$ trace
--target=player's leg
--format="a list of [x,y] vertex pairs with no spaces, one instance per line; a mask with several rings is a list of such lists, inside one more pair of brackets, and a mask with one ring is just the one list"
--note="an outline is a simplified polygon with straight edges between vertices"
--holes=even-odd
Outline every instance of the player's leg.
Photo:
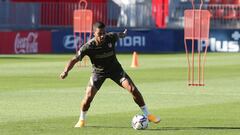
[[111,78],[113,80],[122,87],[129,91],[133,97],[134,100],[137,105],[138,103],[138,105],[141,109],[143,111],[144,115],[148,117],[149,121],[156,123],[160,122],[160,118],[153,115],[149,113],[149,112],[146,105],[145,104],[144,100],[142,95],[129,76],[123,71],[118,77],[116,74]]
[[146,105],[145,104],[145,103],[141,93],[140,92],[134,84],[130,79],[131,78],[122,78],[122,81],[120,82],[122,87],[130,92],[133,97],[133,99],[137,105],[141,107]]
[[121,83],[123,88],[127,89],[132,95],[134,100],[139,106],[143,112],[145,116],[147,116],[150,122],[158,123],[160,122],[160,118],[149,113],[149,112],[146,105],[145,106],[144,100],[140,92],[137,88],[133,82],[128,75],[125,80],[123,77],[124,80]]
[[84,127],[85,125],[86,115],[92,101],[97,92],[97,89],[96,88],[92,86],[88,86],[86,90],[86,92],[84,98],[82,100],[81,104],[81,108],[79,120],[75,126],[76,127]]
[[82,99],[81,106],[81,110],[79,120],[75,126],[76,127],[83,127],[85,126],[86,116],[87,112],[90,107],[91,103],[95,96],[97,92],[100,88],[102,84],[105,80],[105,77],[104,76],[100,76],[95,74],[93,74],[90,78],[89,84],[86,90],[86,92],[84,98]]

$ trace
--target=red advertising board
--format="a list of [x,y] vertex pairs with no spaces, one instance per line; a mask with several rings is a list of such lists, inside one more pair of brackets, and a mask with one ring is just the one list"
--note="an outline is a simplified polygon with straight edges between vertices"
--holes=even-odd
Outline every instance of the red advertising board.
[[52,52],[51,37],[51,32],[49,31],[21,31],[17,32],[0,32],[0,54],[27,54],[46,53],[50,53]]

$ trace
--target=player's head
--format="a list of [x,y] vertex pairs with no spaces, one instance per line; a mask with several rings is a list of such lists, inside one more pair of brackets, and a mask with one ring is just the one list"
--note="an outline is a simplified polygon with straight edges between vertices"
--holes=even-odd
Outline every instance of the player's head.
[[96,40],[98,41],[96,42],[100,42],[99,43],[104,41],[105,37],[105,24],[102,22],[96,22],[93,26],[94,35]]

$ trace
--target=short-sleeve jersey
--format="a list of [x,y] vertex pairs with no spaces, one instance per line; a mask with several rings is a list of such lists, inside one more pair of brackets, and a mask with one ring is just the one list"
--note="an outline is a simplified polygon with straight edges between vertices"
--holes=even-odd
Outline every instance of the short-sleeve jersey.
[[100,45],[96,45],[95,37],[90,40],[80,48],[76,57],[81,61],[82,59],[85,55],[89,56],[90,59],[92,64],[93,72],[96,73],[101,73],[106,74],[121,70],[122,70],[122,68],[116,57],[115,46],[115,44],[118,39],[118,35],[115,33],[107,33],[105,36],[105,40]]

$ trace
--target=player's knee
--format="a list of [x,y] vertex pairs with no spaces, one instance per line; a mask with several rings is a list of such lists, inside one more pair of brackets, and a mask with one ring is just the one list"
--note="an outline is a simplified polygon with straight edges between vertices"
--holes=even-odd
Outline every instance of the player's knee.
[[136,91],[136,87],[130,84],[128,86],[128,91],[132,93],[134,93]]
[[135,86],[127,80],[126,80],[122,82],[122,86],[130,92],[133,93],[135,89]]

